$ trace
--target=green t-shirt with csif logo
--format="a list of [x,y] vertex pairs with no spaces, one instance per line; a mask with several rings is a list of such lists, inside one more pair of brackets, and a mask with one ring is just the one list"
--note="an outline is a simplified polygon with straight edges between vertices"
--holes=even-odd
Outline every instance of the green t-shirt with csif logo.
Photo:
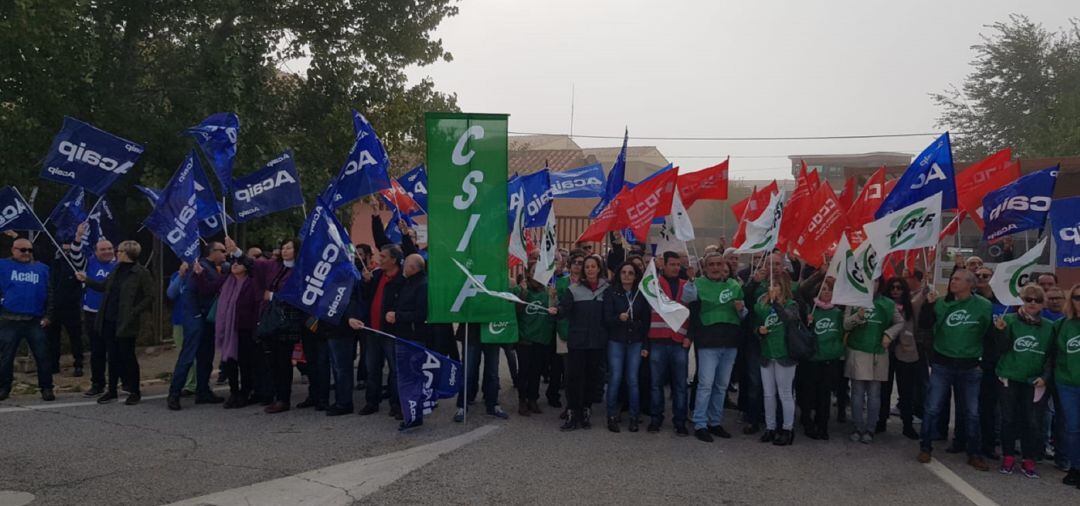
[[1058,321],[1055,325],[1054,341],[1055,349],[1055,364],[1054,375],[1056,382],[1075,387],[1080,387],[1080,319],[1071,319],[1067,318]]
[[1012,381],[1025,382],[1030,382],[1043,374],[1052,340],[1054,325],[1048,321],[1043,320],[1037,325],[1032,325],[1021,320],[1014,314],[1008,314],[1003,317],[1006,324],[1002,337],[1009,346],[1008,350],[1004,351],[999,361],[995,371],[998,376]]
[[[788,358],[785,327],[780,317],[774,310],[771,304],[757,303],[754,308],[757,324],[754,329],[754,334],[763,339],[762,344],[762,357],[769,359],[784,359]],[[767,328],[767,334],[763,336],[757,332],[760,325]],[[794,301],[789,301],[785,307],[791,307],[795,305]]]
[[838,306],[831,309],[814,308],[813,313],[813,330],[818,342],[818,349],[811,361],[839,360],[844,355],[843,330],[842,324],[843,312]]
[[973,294],[965,300],[947,300],[943,297],[936,300],[934,306],[936,320],[933,327],[934,335],[933,347],[935,352],[943,356],[956,359],[980,359],[983,351],[983,339],[992,322],[992,305],[986,298]]
[[701,302],[700,316],[701,324],[705,326],[721,323],[726,323],[734,325],[740,325],[740,320],[733,302],[743,300],[744,296],[742,288],[736,280],[729,278],[723,281],[715,281],[704,277],[700,277],[694,280],[694,284],[697,290],[697,297]]
[[882,339],[887,329],[892,326],[895,309],[895,302],[883,296],[877,296],[873,302],[873,308],[867,308],[865,315],[867,319],[865,323],[856,327],[850,331],[847,344],[851,349],[874,354],[882,354],[886,352],[882,345]]

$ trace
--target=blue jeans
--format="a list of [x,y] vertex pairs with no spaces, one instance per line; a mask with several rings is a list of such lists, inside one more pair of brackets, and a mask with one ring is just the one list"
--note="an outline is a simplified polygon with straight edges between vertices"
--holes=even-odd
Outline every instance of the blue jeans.
[[662,344],[652,343],[650,351],[649,360],[651,375],[650,396],[652,421],[657,424],[662,423],[665,400],[663,390],[664,379],[669,379],[672,391],[672,421],[677,426],[685,424],[687,416],[687,396],[688,350],[679,343],[671,342]]
[[206,322],[204,316],[200,315],[185,315],[183,323],[184,338],[173,374],[169,392],[169,396],[179,396],[186,382],[189,371],[194,363],[196,370],[196,396],[207,396],[212,395],[209,385],[209,378],[212,370],[215,347],[213,325]]
[[468,369],[464,389],[460,392],[456,402],[457,408],[463,408],[466,400],[471,404],[475,399],[480,378],[479,371],[482,353],[484,370],[482,388],[485,407],[490,410],[497,406],[500,386],[499,381],[499,364],[501,345],[497,344],[481,344],[477,342],[469,342],[464,366]]
[[639,371],[642,358],[641,355],[642,343],[638,342],[630,343],[612,340],[608,342],[607,354],[609,375],[607,386],[607,417],[616,417],[620,414],[619,397],[619,390],[625,379],[629,401],[630,418],[637,418],[640,414],[640,408]]
[[353,364],[356,353],[356,339],[352,337],[335,337],[327,340],[327,346],[329,350],[330,367],[332,368],[334,379],[334,406],[344,409],[351,410],[353,406]]
[[1065,428],[1064,443],[1058,447],[1064,449],[1071,469],[1080,469],[1080,387],[1070,386],[1057,381],[1056,385],[1060,402],[1058,409],[1058,415],[1063,416]]
[[698,382],[695,399],[695,408],[692,415],[692,420],[695,429],[704,429],[710,426],[718,426],[723,423],[724,405],[731,374],[738,352],[738,348],[718,348],[700,348],[696,349],[697,359],[697,378]]
[[53,389],[53,382],[50,356],[45,333],[40,324],[41,319],[35,318],[30,320],[20,321],[9,320],[0,322],[0,392],[10,392],[13,381],[13,364],[21,340],[26,339],[36,365],[39,389]]
[[962,423],[965,428],[966,449],[969,456],[976,456],[980,454],[979,395],[983,373],[980,367],[960,369],[939,364],[932,363],[921,431],[921,450],[928,452],[932,451],[933,430],[946,407],[947,397],[950,388],[954,387],[960,404],[963,408],[963,413],[956,413],[957,425]]

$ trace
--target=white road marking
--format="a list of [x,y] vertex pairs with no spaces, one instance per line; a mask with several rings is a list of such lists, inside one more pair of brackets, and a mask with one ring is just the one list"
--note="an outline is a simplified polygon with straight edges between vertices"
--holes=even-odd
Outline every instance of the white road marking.
[[499,428],[494,425],[486,425],[464,434],[428,444],[384,455],[351,461],[287,477],[272,480],[176,502],[172,506],[215,506],[260,504],[327,505],[350,504],[396,481],[407,474],[432,462],[442,455],[476,441]]
[[25,492],[13,491],[6,491],[0,490],[0,505],[7,506],[23,506],[29,504],[37,498],[33,494]]
[[932,458],[929,464],[926,464],[925,467],[947,484],[977,506],[998,506],[998,504],[972,486],[935,458]]

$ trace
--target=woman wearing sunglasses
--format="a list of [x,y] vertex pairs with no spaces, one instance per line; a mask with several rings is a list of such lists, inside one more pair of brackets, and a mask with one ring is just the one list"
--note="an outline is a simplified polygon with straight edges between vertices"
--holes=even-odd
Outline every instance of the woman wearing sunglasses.
[[1035,466],[1035,459],[1041,452],[1040,426],[1046,397],[1042,391],[1045,387],[1051,371],[1047,356],[1051,346],[1053,325],[1041,316],[1045,301],[1045,293],[1039,285],[1029,284],[1020,289],[1020,294],[1023,304],[1016,314],[1009,314],[995,318],[993,335],[1000,357],[996,368],[1002,420],[1001,441],[1003,459],[999,471],[1003,474],[1012,474],[1015,466],[1015,440],[1020,439],[1022,460],[1021,469],[1027,478],[1039,478]]
[[1060,414],[1064,416],[1065,428],[1064,444],[1058,447],[1063,449],[1071,468],[1062,483],[1080,488],[1080,284],[1076,284],[1068,292],[1068,302],[1065,308],[1066,318],[1058,321],[1055,326],[1053,352],[1052,357],[1054,365],[1054,379],[1056,390],[1055,400]]

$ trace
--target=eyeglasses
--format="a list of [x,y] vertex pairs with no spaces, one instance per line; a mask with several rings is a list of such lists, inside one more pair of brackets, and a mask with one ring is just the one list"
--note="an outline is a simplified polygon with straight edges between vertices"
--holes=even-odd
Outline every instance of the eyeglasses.
[[216,252],[220,252],[224,253],[227,251],[225,250],[226,249],[216,248],[211,251]]
[[1032,303],[1041,304],[1045,301],[1044,300],[1043,298],[1029,297],[1023,297],[1022,300],[1026,303]]
[[1072,301],[1075,301],[1080,302],[1080,295],[1072,295],[1071,298]]
[[31,253],[33,252],[33,248],[14,248],[15,250],[25,254]]

